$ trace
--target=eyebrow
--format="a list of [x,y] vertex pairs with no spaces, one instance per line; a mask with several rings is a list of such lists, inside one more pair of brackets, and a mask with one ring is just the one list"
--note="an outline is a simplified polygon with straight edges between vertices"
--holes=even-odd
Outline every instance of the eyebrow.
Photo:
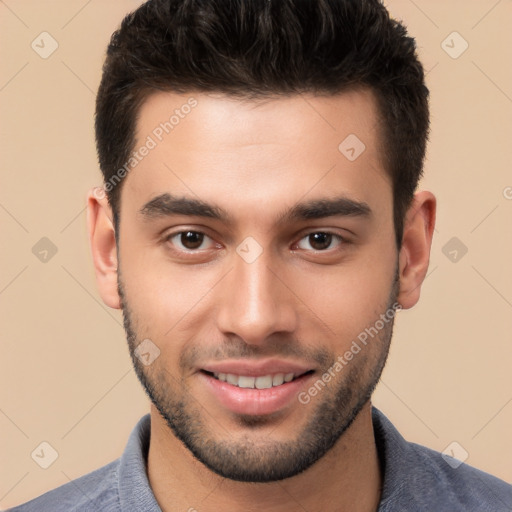
[[[217,205],[208,203],[199,199],[174,196],[168,193],[164,193],[155,197],[143,205],[139,212],[144,221],[148,221],[178,215],[203,217],[221,221],[227,224],[234,224],[233,218],[227,211]],[[345,196],[338,196],[333,198],[326,198],[297,203],[291,208],[283,212],[277,216],[277,224],[323,218],[333,216],[369,218],[373,212],[367,203],[349,198]]]

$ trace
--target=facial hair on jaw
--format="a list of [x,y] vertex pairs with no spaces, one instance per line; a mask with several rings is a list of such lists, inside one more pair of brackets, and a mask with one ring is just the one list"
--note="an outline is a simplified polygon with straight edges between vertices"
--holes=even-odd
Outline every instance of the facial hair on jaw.
[[[292,477],[306,470],[330,450],[349,427],[370,398],[379,380],[386,361],[392,336],[394,317],[390,320],[371,343],[379,346],[377,353],[372,357],[360,352],[340,373],[337,387],[322,388],[322,400],[314,405],[301,405],[310,416],[304,427],[290,441],[277,441],[265,436],[264,440],[254,440],[253,430],[235,440],[226,429],[223,433],[226,438],[220,440],[212,434],[209,422],[214,422],[208,414],[204,414],[194,397],[187,397],[186,387],[178,378],[171,375],[165,368],[160,370],[155,367],[148,370],[134,354],[135,348],[141,340],[135,332],[133,314],[127,301],[119,263],[118,268],[118,289],[130,355],[138,378],[148,396],[173,433],[196,458],[209,469],[222,477],[245,482],[272,482]],[[320,376],[335,363],[336,357],[332,353],[327,363],[325,350],[319,349],[312,358],[323,363],[324,371],[319,372]],[[387,306],[390,310],[396,302],[399,290],[399,281],[397,268]],[[265,418],[241,417],[240,423],[252,428],[259,423],[266,423]]]

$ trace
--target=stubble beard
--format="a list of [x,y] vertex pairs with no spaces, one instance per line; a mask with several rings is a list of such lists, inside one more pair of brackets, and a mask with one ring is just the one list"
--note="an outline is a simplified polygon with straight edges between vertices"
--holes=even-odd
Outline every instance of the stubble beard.
[[[308,469],[331,449],[347,430],[363,408],[368,403],[379,380],[386,361],[392,336],[394,318],[369,342],[370,348],[366,346],[331,380],[332,384],[319,391],[317,400],[308,404],[297,403],[309,417],[306,423],[291,439],[284,441],[273,438],[272,433],[258,436],[258,429],[274,421],[275,429],[279,429],[279,424],[272,418],[239,415],[238,424],[246,428],[247,434],[234,438],[226,428],[216,435],[212,431],[212,426],[218,430],[219,423],[214,420],[196,398],[189,394],[184,383],[159,364],[147,367],[135,356],[135,349],[142,340],[135,332],[133,314],[127,303],[119,267],[118,272],[118,287],[129,350],[136,374],[146,393],[173,433],[198,460],[216,474],[232,480],[246,482],[272,482],[292,477]],[[318,371],[318,378],[334,365],[337,356],[331,353],[327,361],[325,351],[319,350],[315,359],[323,362],[323,371]],[[386,309],[392,309],[398,295],[399,282],[396,274]]]

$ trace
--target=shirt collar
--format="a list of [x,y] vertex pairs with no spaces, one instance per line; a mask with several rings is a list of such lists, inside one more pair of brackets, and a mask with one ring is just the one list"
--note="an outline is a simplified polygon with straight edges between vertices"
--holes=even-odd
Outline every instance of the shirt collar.
[[394,505],[398,499],[407,500],[410,510],[423,510],[424,505],[411,489],[416,489],[413,468],[417,468],[418,463],[410,444],[403,437],[386,416],[372,405],[372,419],[376,444],[383,481],[378,512],[383,512],[397,509]]
[[147,474],[147,460],[149,448],[151,424],[150,415],[149,413],[141,418],[131,433],[125,450],[120,459],[118,479],[118,486],[121,511],[125,512],[162,512],[157,502],[150,486]]

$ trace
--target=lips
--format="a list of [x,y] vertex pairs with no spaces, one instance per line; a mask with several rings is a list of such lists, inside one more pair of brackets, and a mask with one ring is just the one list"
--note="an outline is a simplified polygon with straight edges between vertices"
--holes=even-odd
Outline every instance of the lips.
[[224,408],[234,413],[250,415],[264,415],[273,413],[288,407],[295,402],[296,396],[305,385],[314,372],[312,368],[299,363],[277,360],[250,361],[246,360],[233,360],[207,364],[198,373],[201,382],[207,392],[211,394],[215,401]]
[[299,376],[314,369],[310,366],[296,362],[276,359],[254,360],[233,360],[235,359],[209,363],[202,366],[201,370],[214,374],[230,374],[240,376],[256,377],[263,376],[281,374],[285,376],[291,374],[295,376]]

